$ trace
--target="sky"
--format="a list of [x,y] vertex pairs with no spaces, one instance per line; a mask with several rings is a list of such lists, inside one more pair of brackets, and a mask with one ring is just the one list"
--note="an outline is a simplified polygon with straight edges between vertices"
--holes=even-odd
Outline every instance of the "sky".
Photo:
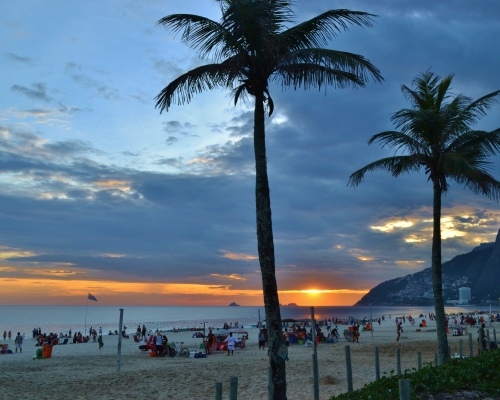
[[[88,292],[98,298],[98,305],[252,305],[263,305],[255,223],[252,101],[234,106],[227,92],[219,90],[197,94],[189,104],[175,105],[161,115],[153,99],[171,80],[205,62],[178,37],[155,24],[164,15],[193,12],[219,21],[220,9],[211,0],[117,0],[76,2],[21,0],[1,9],[0,26],[0,304],[86,304]],[[332,9],[344,8],[377,14],[372,28],[353,27],[339,34],[327,47],[363,55],[379,68],[385,81],[357,89],[287,90],[270,85],[276,111],[265,121],[277,274],[280,302],[312,306],[353,304],[378,283],[430,267],[432,224],[432,188],[423,172],[396,178],[384,172],[370,173],[357,189],[346,186],[350,174],[370,162],[395,153],[366,142],[373,134],[392,129],[391,114],[409,105],[400,91],[402,84],[410,85],[417,74],[430,70],[442,77],[454,72],[453,93],[462,93],[474,99],[500,89],[500,23],[500,2],[492,0],[442,2],[402,0],[302,1],[293,6],[298,23]],[[453,183],[443,202],[443,262],[470,251],[481,243],[494,241],[500,227],[500,205]],[[500,127],[500,104],[496,104],[475,128],[490,131]],[[494,158],[493,175],[500,180],[499,159]]]

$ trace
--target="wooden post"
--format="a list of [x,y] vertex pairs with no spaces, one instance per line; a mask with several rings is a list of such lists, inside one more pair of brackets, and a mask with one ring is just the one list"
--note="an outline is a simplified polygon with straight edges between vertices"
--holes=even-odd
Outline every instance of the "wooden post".
[[318,366],[317,353],[313,353],[312,355],[313,371],[313,388],[314,400],[319,400],[319,383],[318,370]]
[[374,345],[373,327],[373,322],[372,311],[371,302],[370,305],[370,323],[371,331],[372,345]]
[[237,395],[238,381],[238,377],[232,376],[230,378],[230,388],[229,399],[232,400],[237,400]]
[[405,380],[401,379],[403,380],[399,380],[399,391],[400,397],[399,395],[400,400],[410,400],[410,382],[409,380]]
[[472,333],[469,333],[469,343],[470,357],[471,359],[474,355],[473,350],[473,346]]
[[496,329],[493,329],[493,334],[495,345],[497,343],[496,334]]
[[418,355],[418,371],[420,371],[422,367],[422,354],[419,350]]
[[348,391],[349,393],[353,392],[352,371],[351,364],[350,350],[350,346],[346,344],[345,349],[346,365],[347,381]]
[[119,332],[118,345],[117,364],[117,371],[120,371],[121,363],[121,355],[122,339],[122,335],[123,315],[123,309],[119,309],[120,313],[119,322]]
[[273,398],[273,389],[272,372],[272,368],[270,365],[268,368],[268,400],[272,400]]
[[215,400],[222,400],[222,382],[216,382],[215,387]]
[[463,357],[463,339],[460,339],[459,342],[459,351],[460,359],[464,358]]
[[439,366],[438,365],[438,353],[435,353],[435,367]]
[[491,349],[491,344],[490,340],[489,329],[486,329],[487,346],[488,351],[492,350]]
[[395,350],[398,352],[396,353],[397,363],[397,375],[401,375],[401,365],[400,354],[400,350],[399,348]]
[[376,380],[378,381],[380,378],[380,370],[379,355],[379,351],[378,347],[375,347],[374,352],[375,350],[375,364]]
[[314,400],[319,400],[319,387],[318,364],[317,356],[316,335],[316,327],[315,322],[314,307],[310,307],[311,313],[312,329],[313,351],[312,357],[313,369],[313,386]]

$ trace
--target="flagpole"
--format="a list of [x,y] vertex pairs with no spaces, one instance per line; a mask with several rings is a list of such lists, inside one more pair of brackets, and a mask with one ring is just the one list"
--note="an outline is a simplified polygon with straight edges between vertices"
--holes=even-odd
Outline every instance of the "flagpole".
[[86,334],[86,321],[87,317],[88,305],[88,295],[87,297],[87,302],[86,309],[85,322],[84,337]]

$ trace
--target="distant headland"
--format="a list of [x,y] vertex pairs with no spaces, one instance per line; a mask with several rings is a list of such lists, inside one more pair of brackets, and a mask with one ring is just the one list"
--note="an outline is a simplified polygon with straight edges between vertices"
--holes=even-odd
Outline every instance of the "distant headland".
[[240,306],[240,305],[234,302],[233,302],[228,305],[230,306]]

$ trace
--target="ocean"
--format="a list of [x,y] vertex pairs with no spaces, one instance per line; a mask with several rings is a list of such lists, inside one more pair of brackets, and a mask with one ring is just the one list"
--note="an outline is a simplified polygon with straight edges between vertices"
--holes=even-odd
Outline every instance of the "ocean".
[[[174,328],[196,328],[203,329],[204,324],[208,327],[222,327],[224,323],[235,325],[236,321],[240,326],[257,325],[260,311],[261,320],[265,321],[264,307],[229,306],[221,307],[172,307],[164,306],[160,307],[130,306],[99,306],[94,304],[87,306],[22,306],[0,305],[0,333],[11,330],[14,336],[17,332],[25,333],[30,338],[33,328],[41,328],[43,332],[67,333],[70,329],[74,332],[88,330],[91,326],[97,328],[102,327],[104,333],[118,329],[119,321],[119,309],[124,308],[124,323],[129,333],[134,332],[138,325],[146,325],[147,329],[170,330]],[[350,316],[361,319],[370,316],[370,307],[336,306],[332,307],[314,307],[315,316],[318,320],[328,318],[346,318]],[[421,314],[427,315],[434,312],[433,307],[420,307],[372,307],[373,318],[392,315],[393,320],[396,316],[409,315],[417,317]],[[311,307],[299,307],[283,306],[281,310],[282,319],[310,319]],[[475,311],[477,306],[460,307],[460,311]],[[446,307],[446,313],[457,313],[457,307]]]

